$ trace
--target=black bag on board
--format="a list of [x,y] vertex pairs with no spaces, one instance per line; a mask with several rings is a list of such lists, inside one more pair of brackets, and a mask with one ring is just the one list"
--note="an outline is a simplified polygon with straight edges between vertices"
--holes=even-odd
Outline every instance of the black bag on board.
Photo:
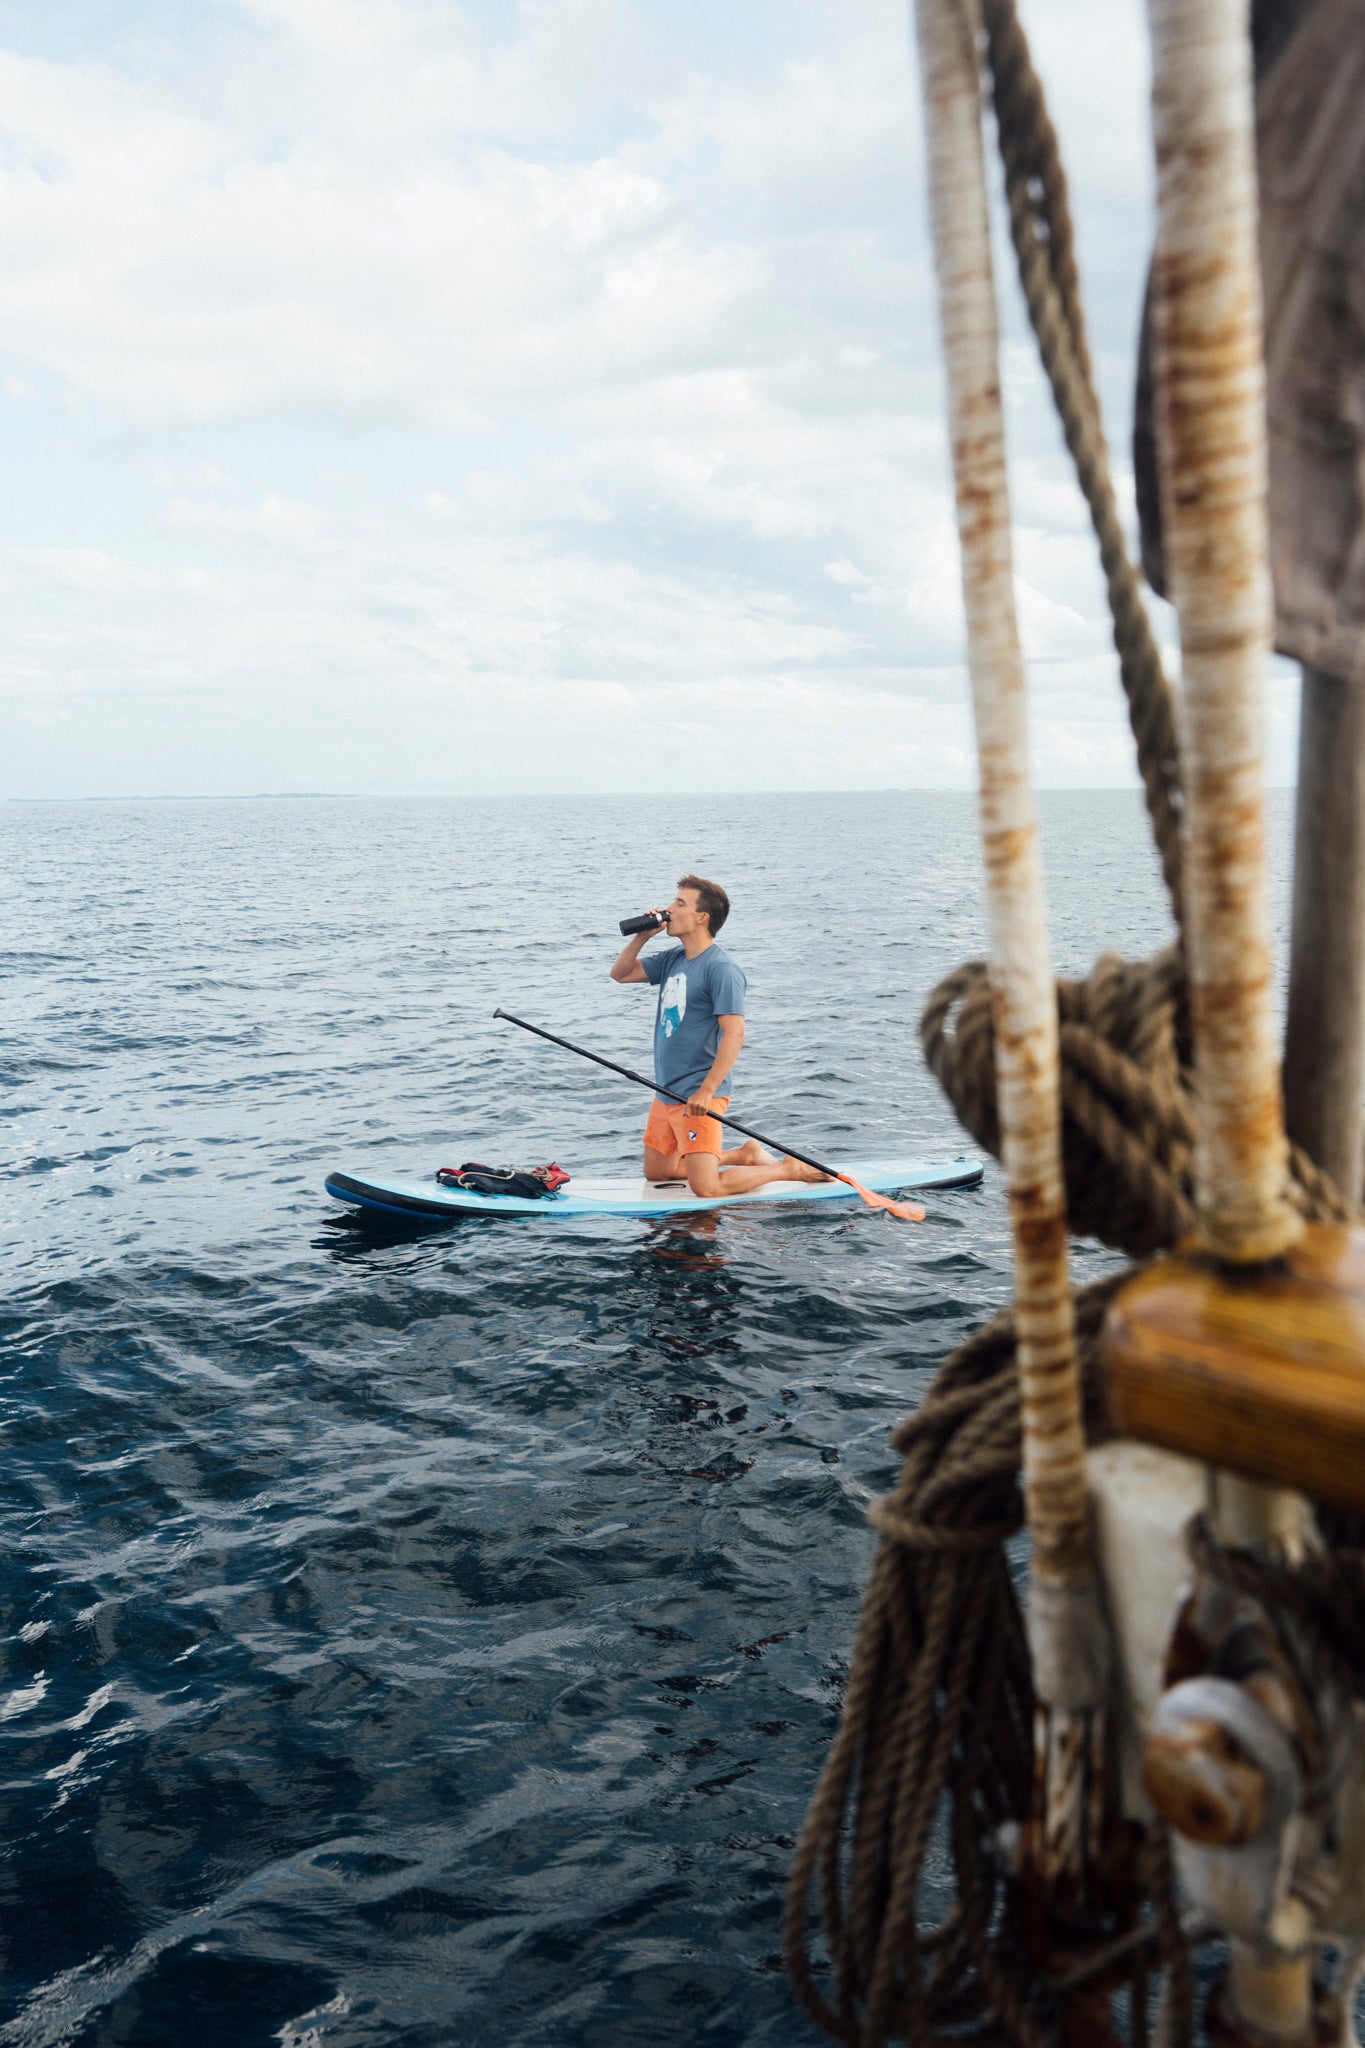
[[438,1169],[437,1179],[444,1184],[483,1194],[513,1196],[529,1199],[546,1198],[568,1182],[570,1176],[564,1169],[553,1163],[540,1168],[523,1170],[510,1167],[495,1168],[478,1162],[467,1162],[456,1168]]

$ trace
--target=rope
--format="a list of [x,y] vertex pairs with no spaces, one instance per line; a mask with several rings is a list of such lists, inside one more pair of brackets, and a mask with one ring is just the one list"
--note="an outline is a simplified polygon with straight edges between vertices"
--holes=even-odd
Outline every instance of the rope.
[[[1069,1228],[1137,1258],[1147,1257],[1195,1231],[1193,1146],[1195,1133],[1187,995],[1179,953],[1173,947],[1139,964],[1104,954],[1087,980],[1057,982],[1063,1120],[1062,1149]],[[931,995],[920,1023],[925,1060],[976,1143],[998,1156],[1000,1148],[990,982],[985,962],[973,961],[947,975]],[[1300,1214],[1322,1220],[1348,1222],[1348,1210],[1333,1182],[1300,1148],[1290,1148],[1290,1197]]]
[[1010,225],[1023,290],[1042,359],[1099,544],[1123,686],[1163,874],[1178,928],[1182,922],[1181,825],[1183,806],[1174,702],[1125,542],[1112,483],[1084,325],[1066,183],[1055,132],[1012,0],[984,0],[983,13],[999,144],[1004,165]]
[[[864,1602],[840,1726],[796,1851],[785,1921],[787,1966],[805,2011],[834,2038],[860,2048],[892,2038],[928,2045],[971,2033],[1034,2048],[1053,2038],[1061,2014],[1026,1942],[1019,1888],[1008,1881],[1005,1827],[1027,1822],[1031,1800],[1033,1703],[1021,1613],[1003,1546],[1023,1525],[1020,1414],[1012,1315],[1006,1311],[969,1338],[948,1360],[921,1409],[900,1425],[893,1440],[904,1461],[898,1485],[870,1511],[881,1539]],[[1142,1881],[1158,1960],[1179,1979],[1184,1948],[1167,1859],[1159,1842],[1146,1844]],[[1102,1435],[1097,1357],[1102,1317],[1126,1270],[1079,1291],[1075,1303],[1090,1436]],[[916,1924],[924,1866],[942,1823],[944,1793],[952,1797],[945,1843],[956,1895],[942,1922],[928,1931]],[[827,1963],[823,1985],[806,1947],[811,1886],[818,1890]],[[1190,2000],[1178,1993],[1167,2038],[1173,2048],[1190,2039]]]

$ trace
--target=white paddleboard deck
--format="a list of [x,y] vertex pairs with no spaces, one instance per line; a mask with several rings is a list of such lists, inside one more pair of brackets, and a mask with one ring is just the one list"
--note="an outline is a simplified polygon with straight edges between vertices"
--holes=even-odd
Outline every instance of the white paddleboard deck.
[[[428,1179],[391,1178],[372,1173],[335,1171],[326,1178],[326,1192],[340,1203],[391,1218],[449,1220],[461,1215],[535,1216],[546,1219],[691,1213],[758,1204],[825,1203],[860,1199],[844,1181],[818,1184],[777,1180],[745,1195],[694,1198],[684,1180],[653,1184],[643,1179],[575,1177],[561,1193],[545,1199],[481,1194]],[[938,1162],[912,1159],[836,1162],[872,1191],[886,1194],[973,1187],[980,1183],[984,1169],[981,1160],[964,1157]]]

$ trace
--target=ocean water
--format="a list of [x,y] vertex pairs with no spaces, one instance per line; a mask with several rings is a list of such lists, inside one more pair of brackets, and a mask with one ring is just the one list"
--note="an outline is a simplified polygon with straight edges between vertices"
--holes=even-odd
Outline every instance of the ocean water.
[[[736,903],[725,940],[749,973],[750,1025],[734,1113],[818,1156],[949,1155],[971,1149],[920,1063],[917,1016],[936,979],[984,945],[973,800],[892,793],[703,801],[674,821],[649,799],[133,803],[0,806],[0,1395],[4,1450],[0,1712],[0,2043],[322,2047],[815,2042],[778,1966],[780,1908],[791,1849],[834,1725],[871,1541],[864,1509],[895,1477],[889,1435],[951,1347],[1009,1296],[1002,1187],[931,1196],[920,1227],[850,1208],[574,1224],[469,1220],[437,1233],[367,1233],[322,1194],[329,1167],[431,1169],[470,1156],[623,1171],[636,1161],[646,1095],[493,1019],[499,1003],[634,1066],[647,1063],[651,992],[609,984],[618,917],[666,897],[685,868],[716,874]],[[1043,798],[1056,964],[1081,973],[1104,946],[1143,954],[1170,934],[1138,798],[1111,794]],[[1274,805],[1279,922],[1289,817]]]

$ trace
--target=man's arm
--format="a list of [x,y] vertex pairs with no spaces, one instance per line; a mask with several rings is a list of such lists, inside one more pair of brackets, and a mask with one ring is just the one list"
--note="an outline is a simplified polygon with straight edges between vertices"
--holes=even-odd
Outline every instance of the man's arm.
[[745,1027],[743,1014],[720,1014],[717,1020],[720,1026],[720,1041],[710,1069],[702,1084],[688,1099],[687,1108],[695,1114],[704,1114],[709,1110],[713,1096],[723,1091],[722,1084],[735,1064],[744,1043]]
[[649,940],[657,935],[656,929],[631,935],[609,971],[611,979],[619,984],[643,983],[648,981],[648,977],[640,961],[640,953]]

